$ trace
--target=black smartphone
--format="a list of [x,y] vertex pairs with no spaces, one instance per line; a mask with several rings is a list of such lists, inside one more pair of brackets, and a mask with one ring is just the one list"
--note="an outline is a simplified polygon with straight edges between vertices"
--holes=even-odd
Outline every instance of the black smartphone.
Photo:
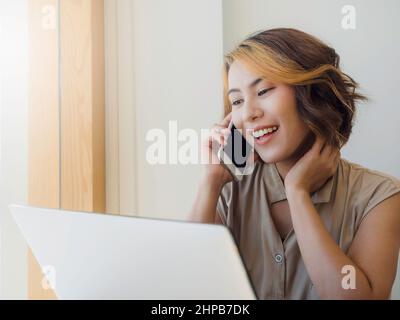
[[251,174],[254,168],[254,141],[251,139],[253,135],[250,135],[250,141],[246,140],[246,139],[240,130],[236,128],[232,121],[229,126],[230,132],[225,145],[220,147],[218,152],[218,156],[220,163],[224,165],[230,172],[235,180],[240,181],[244,175]]

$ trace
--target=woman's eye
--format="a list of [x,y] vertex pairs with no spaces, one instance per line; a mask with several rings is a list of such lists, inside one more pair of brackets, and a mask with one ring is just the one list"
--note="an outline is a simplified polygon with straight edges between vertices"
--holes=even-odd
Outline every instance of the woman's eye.
[[236,106],[240,104],[242,100],[243,99],[238,99],[240,100],[236,100],[232,102],[232,105]]
[[269,91],[275,88],[273,86],[272,88],[264,89],[259,92],[258,91],[258,96],[262,96],[263,95]]

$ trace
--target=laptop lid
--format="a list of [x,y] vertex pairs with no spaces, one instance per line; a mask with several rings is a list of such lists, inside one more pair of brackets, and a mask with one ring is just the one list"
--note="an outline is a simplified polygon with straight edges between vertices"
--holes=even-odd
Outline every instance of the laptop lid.
[[110,215],[11,205],[10,210],[15,220],[32,251],[53,286],[58,299],[255,299],[256,296],[233,238],[228,228],[221,225],[194,223],[184,221]]

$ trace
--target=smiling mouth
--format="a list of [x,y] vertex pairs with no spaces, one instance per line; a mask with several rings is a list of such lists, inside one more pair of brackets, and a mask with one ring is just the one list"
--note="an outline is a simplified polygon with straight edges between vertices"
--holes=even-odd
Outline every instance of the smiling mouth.
[[258,140],[267,135],[269,135],[277,131],[278,130],[278,126],[274,126],[274,127],[265,128],[260,130],[254,131],[253,132],[253,137]]

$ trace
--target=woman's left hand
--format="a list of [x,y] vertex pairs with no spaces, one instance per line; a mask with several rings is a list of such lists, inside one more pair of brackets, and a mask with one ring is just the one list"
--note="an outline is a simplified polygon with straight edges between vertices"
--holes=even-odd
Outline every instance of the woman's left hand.
[[286,176],[284,182],[286,190],[304,190],[310,194],[322,187],[325,183],[336,171],[340,158],[340,150],[336,147],[328,145],[324,146],[325,140],[321,137],[317,136],[314,144],[308,152],[303,155],[289,171]]

